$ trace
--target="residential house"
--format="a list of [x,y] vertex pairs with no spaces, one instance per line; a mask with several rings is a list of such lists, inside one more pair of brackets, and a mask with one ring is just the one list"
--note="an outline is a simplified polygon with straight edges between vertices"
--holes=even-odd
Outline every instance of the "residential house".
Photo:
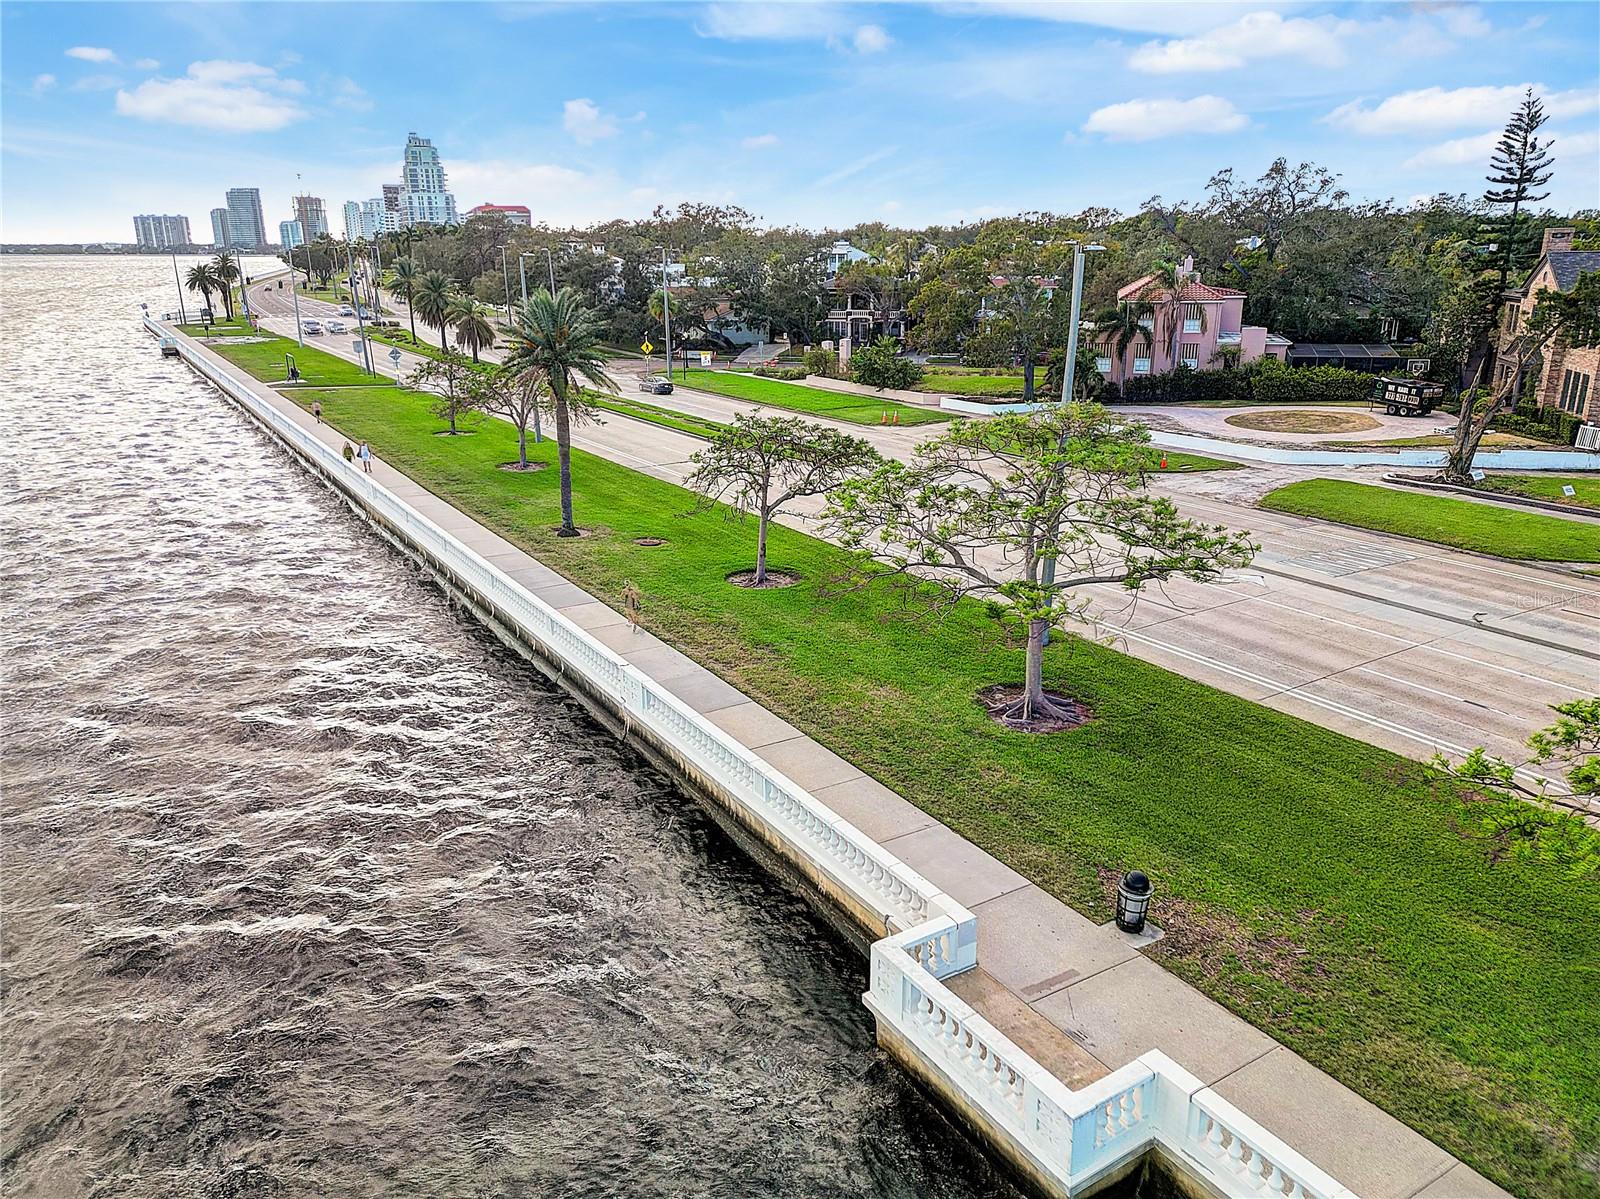
[[1197,370],[1217,369],[1233,362],[1241,365],[1268,356],[1285,361],[1291,342],[1262,327],[1242,323],[1246,292],[1202,283],[1190,257],[1178,268],[1177,308],[1172,308],[1170,292],[1150,274],[1132,281],[1117,292],[1117,303],[1126,306],[1152,306],[1155,311],[1139,319],[1147,334],[1119,354],[1113,341],[1103,337],[1096,340],[1097,368],[1108,381],[1119,386],[1129,379],[1165,373],[1181,366]]
[[[1506,383],[1517,368],[1515,351],[1517,340],[1542,291],[1568,292],[1584,274],[1600,271],[1600,252],[1572,250],[1575,231],[1570,228],[1554,228],[1545,230],[1540,257],[1522,285],[1505,293],[1503,319],[1497,349],[1496,384]],[[1600,348],[1551,346],[1544,351],[1534,398],[1539,407],[1556,409],[1600,425],[1600,398],[1595,394],[1600,388]]]
[[834,295],[826,320],[827,336],[837,341],[848,338],[855,349],[868,344],[876,337],[886,335],[898,339],[903,338],[906,330],[907,315],[903,308],[897,307],[885,312],[875,305],[870,296],[840,289],[837,282],[838,273],[847,265],[871,260],[873,256],[840,239],[821,253],[824,270],[824,287]]

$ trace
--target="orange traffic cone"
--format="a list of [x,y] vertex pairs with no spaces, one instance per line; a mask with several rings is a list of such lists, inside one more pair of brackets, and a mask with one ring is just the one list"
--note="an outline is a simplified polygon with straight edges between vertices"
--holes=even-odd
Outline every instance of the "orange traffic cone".
[[1160,462],[1160,469],[1164,471],[1168,469],[1168,465],[1167,456],[1163,452]]
[[886,411],[880,414],[880,425],[888,425],[888,412]]
[[899,420],[897,411],[893,415],[892,423],[895,425],[899,425]]

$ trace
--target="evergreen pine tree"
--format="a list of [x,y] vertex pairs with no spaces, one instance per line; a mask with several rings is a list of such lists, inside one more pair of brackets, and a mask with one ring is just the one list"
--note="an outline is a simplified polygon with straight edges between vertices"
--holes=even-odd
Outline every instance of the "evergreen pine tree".
[[1547,198],[1548,192],[1534,193],[1552,178],[1553,161],[1549,151],[1550,139],[1539,140],[1535,135],[1547,120],[1541,100],[1529,89],[1508,122],[1493,152],[1484,200],[1489,205],[1510,206],[1509,210],[1492,219],[1489,226],[1499,247],[1499,280],[1502,291],[1511,273],[1521,265],[1527,265],[1528,219],[1523,207]]

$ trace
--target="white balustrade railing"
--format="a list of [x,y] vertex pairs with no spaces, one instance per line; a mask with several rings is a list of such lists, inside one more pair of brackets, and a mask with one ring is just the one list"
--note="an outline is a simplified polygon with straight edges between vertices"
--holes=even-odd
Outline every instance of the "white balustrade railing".
[[[180,337],[180,349],[187,361],[429,554],[540,643],[556,664],[581,676],[631,720],[648,728],[883,919],[888,936],[872,945],[867,1005],[881,1023],[893,1029],[1067,1194],[1160,1143],[1171,1156],[1229,1195],[1243,1199],[1357,1199],[1350,1192],[1159,1051],[1154,1051],[1074,1092],[990,1024],[940,981],[977,965],[976,920],[964,907],[626,661],[362,472],[304,428],[254,395],[249,383],[197,353]],[[161,337],[168,331],[147,318],[149,331]]]
[[[589,634],[349,462],[309,430],[254,394],[252,382],[196,351],[187,338],[178,339],[185,359],[337,483],[393,526],[545,648],[553,663],[585,680],[631,721],[649,730],[791,844],[810,862],[877,916],[886,932],[911,928],[937,916],[948,916],[960,930],[931,965],[944,975],[971,968],[976,962],[975,920],[968,911],[836,813]],[[147,318],[146,327],[159,337],[168,331]]]

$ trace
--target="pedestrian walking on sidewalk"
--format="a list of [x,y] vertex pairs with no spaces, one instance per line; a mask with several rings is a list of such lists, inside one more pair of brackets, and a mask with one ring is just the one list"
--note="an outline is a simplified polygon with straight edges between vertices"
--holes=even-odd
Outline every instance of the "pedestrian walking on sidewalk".
[[312,406],[311,410],[317,424],[322,424],[322,406],[320,400],[314,400]]
[[371,474],[371,460],[372,456],[370,448],[366,441],[362,441],[356,453],[357,457],[361,462],[364,473]]

